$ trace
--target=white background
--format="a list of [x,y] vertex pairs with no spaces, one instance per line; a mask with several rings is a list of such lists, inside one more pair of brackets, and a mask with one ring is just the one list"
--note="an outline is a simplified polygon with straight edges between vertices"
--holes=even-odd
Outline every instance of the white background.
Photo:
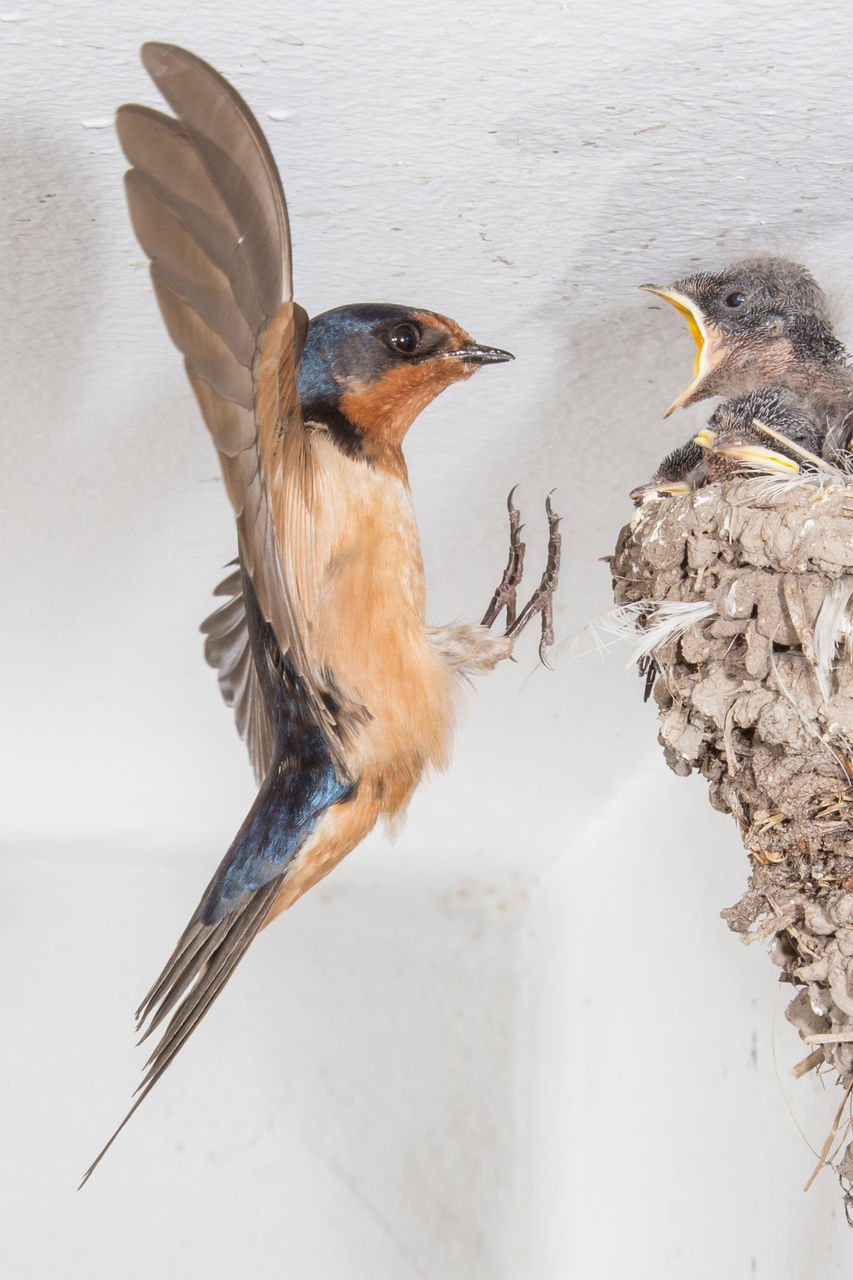
[[408,459],[424,544],[431,620],[479,617],[505,559],[504,496],[519,481],[534,575],[543,555],[542,497],[551,487],[564,518],[565,567],[557,623],[563,636],[610,606],[606,555],[631,509],[626,492],[706,418],[709,405],[664,423],[660,413],[690,376],[693,346],[679,320],[635,287],[765,250],[804,260],[831,291],[841,337],[853,341],[853,20],[837,4],[439,3],[98,3],[6,0],[0,7],[3,548],[3,852],[2,1255],[12,1277],[286,1276],[290,1280],[601,1280],[614,1276],[797,1280],[849,1275],[853,1247],[831,1174],[801,1194],[819,1148],[837,1106],[836,1090],[787,1074],[805,1050],[787,1024],[770,959],[743,947],[717,916],[745,887],[746,863],[734,824],[709,809],[703,782],[671,777],[657,748],[655,717],[624,657],[557,657],[555,672],[536,671],[534,639],[470,697],[451,772],[424,787],[395,846],[379,833],[255,944],[220,1002],[80,1195],[75,1182],[124,1110],[141,1061],[131,1047],[130,1014],[164,961],[253,797],[250,772],[195,631],[235,540],[213,453],[164,330],[125,211],[112,112],[125,99],[161,105],[135,54],[146,37],[182,42],[216,64],[247,98],[268,133],[291,203],[297,296],[312,313],[346,301],[401,301],[451,313],[480,341],[513,349],[517,363],[486,370],[430,407],[409,437]]

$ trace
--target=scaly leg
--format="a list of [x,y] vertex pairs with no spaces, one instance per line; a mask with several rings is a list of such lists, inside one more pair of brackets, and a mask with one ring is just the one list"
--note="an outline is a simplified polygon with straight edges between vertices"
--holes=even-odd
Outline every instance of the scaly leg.
[[511,627],[516,618],[517,597],[516,592],[522,578],[526,544],[520,540],[521,527],[519,510],[514,506],[513,499],[517,486],[513,486],[507,500],[510,530],[510,542],[508,560],[501,582],[495,591],[489,606],[481,622],[482,626],[490,627],[505,607],[507,612],[507,628]]
[[549,495],[546,499],[546,511],[549,528],[548,552],[546,566],[538,587],[520,613],[516,613],[516,592],[522,576],[525,545],[520,539],[520,515],[513,503],[514,488],[507,499],[510,522],[510,550],[506,569],[481,625],[490,627],[505,607],[507,612],[506,637],[514,640],[537,613],[542,617],[539,651],[540,660],[546,665],[545,652],[554,642],[553,617],[553,595],[558,582],[561,550],[560,518],[553,510]]

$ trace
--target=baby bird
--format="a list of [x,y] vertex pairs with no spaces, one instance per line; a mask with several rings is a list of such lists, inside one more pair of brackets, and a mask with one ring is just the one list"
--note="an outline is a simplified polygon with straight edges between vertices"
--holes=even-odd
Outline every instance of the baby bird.
[[825,296],[809,272],[797,263],[769,257],[749,259],[716,273],[702,272],[687,276],[666,287],[642,286],[671,303],[686,319],[697,346],[693,379],[668,407],[666,417],[676,409],[717,394],[734,400],[765,386],[785,387],[799,397],[804,413],[823,430],[822,447],[834,452],[845,446],[849,429],[848,416],[853,408],[853,376],[844,346],[833,333]]
[[630,495],[636,504],[656,497],[675,496],[691,491],[707,483],[748,473],[795,475],[808,456],[818,463],[823,431],[803,411],[799,398],[786,388],[770,387],[722,403],[715,409],[706,427],[664,459],[651,481],[633,490]]
[[677,496],[689,492],[704,481],[705,452],[692,438],[664,457],[651,480],[631,491],[630,496],[637,505],[651,498]]
[[[215,1000],[258,931],[325,875],[382,819],[401,814],[426,770],[448,764],[460,681],[510,656],[515,638],[534,616],[542,614],[543,644],[551,642],[551,601],[559,566],[558,520],[548,505],[550,537],[547,569],[526,607],[515,607],[524,554],[518,514],[510,500],[510,559],[483,623],[428,627],[424,617],[424,574],[402,443],[414,419],[441,391],[485,366],[513,359],[508,352],[476,343],[454,320],[421,308],[372,303],[338,307],[311,320],[291,298],[291,248],[284,192],[266,140],[245,102],[211,66],[174,45],[146,44],[142,61],[178,118],[132,104],[118,111],[119,140],[132,166],[125,183],[134,230],[150,259],[155,292],[171,338],[185,355],[186,370],[216,448],[236,520],[239,554],[233,571],[217,590],[228,601],[204,623],[207,650],[260,779],[259,794],[165,966],[138,1011],[146,1036],[167,1021],[132,1109],[84,1177],[84,1181]],[[503,636],[488,629],[504,609],[508,620]]]
[[696,434],[695,443],[705,451],[703,481],[708,483],[746,473],[773,474],[791,477],[799,473],[803,462],[810,458],[817,464],[824,433],[802,410],[798,397],[786,389],[771,387],[722,404],[712,414],[707,427]]

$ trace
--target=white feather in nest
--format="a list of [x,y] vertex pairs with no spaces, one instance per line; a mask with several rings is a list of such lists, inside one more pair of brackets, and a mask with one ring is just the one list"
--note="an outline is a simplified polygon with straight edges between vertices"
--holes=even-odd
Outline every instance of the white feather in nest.
[[590,639],[598,652],[605,652],[618,643],[627,643],[633,647],[626,666],[630,666],[654,654],[658,648],[669,641],[680,638],[691,627],[716,615],[717,611],[712,604],[704,601],[688,602],[641,600],[614,609],[587,624],[567,639],[560,648],[570,647],[569,658],[584,656],[591,649],[579,650],[582,639]]
[[845,645],[849,658],[853,633],[853,620],[851,616],[851,602],[853,598],[853,576],[838,579],[828,592],[821,606],[815,621],[814,632],[815,674],[819,684],[824,703],[828,704],[831,694],[831,679],[839,646]]
[[753,481],[755,499],[761,500],[783,496],[794,488],[802,486],[809,486],[817,490],[816,496],[820,496],[829,486],[837,482],[837,477],[826,470],[803,466],[798,473],[781,474],[768,472],[755,476]]

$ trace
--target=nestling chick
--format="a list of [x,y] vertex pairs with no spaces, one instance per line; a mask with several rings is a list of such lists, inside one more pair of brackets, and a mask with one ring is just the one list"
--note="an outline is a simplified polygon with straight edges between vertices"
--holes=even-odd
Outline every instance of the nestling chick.
[[632,490],[630,494],[631,499],[638,503],[657,497],[676,496],[691,491],[704,481],[705,453],[693,437],[665,457],[650,481]]
[[844,346],[833,333],[825,296],[809,272],[798,264],[777,257],[745,260],[720,272],[691,274],[666,287],[642,286],[671,303],[686,319],[697,346],[693,379],[669,406],[666,417],[676,409],[716,394],[735,399],[767,386],[785,387],[799,396],[806,416],[821,427],[830,449],[846,444],[846,417],[853,407],[853,379]]
[[[721,404],[712,414],[707,427],[697,434],[694,441],[705,451],[704,480],[710,482],[749,472],[764,474],[796,475],[800,470],[804,451],[818,457],[824,433],[802,410],[798,397],[786,389],[772,387]],[[797,447],[788,448],[778,436],[784,437]]]
[[770,387],[723,403],[716,408],[706,427],[664,459],[651,481],[633,490],[630,495],[636,503],[657,497],[676,496],[711,482],[747,472],[794,474],[799,472],[804,455],[796,448],[786,449],[784,442],[776,439],[767,429],[785,437],[810,454],[818,456],[823,440],[823,431],[803,412],[800,398],[786,388]]

